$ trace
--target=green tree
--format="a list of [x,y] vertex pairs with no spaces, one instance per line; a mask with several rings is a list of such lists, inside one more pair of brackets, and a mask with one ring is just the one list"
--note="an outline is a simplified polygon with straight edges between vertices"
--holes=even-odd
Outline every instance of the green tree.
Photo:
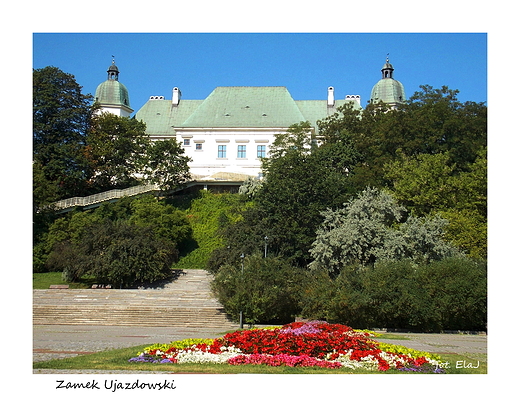
[[146,153],[146,165],[143,172],[146,180],[151,183],[159,185],[162,190],[173,190],[191,179],[190,171],[188,163],[192,160],[184,154],[184,151],[180,143],[173,139],[154,141],[149,144]]
[[223,305],[228,313],[238,320],[241,310],[243,314],[243,321],[250,324],[273,322],[284,323],[294,320],[295,315],[299,314],[299,287],[301,283],[302,271],[294,267],[284,260],[279,258],[266,258],[256,255],[244,257],[241,264],[222,266],[212,283],[212,288],[219,300]]
[[379,327],[410,330],[422,332],[439,332],[445,330],[486,330],[487,312],[487,291],[486,264],[468,258],[456,257],[449,257],[441,260],[419,265],[408,259],[379,261],[372,265],[351,265],[344,267],[336,278],[332,278],[325,269],[309,270],[302,286],[303,293],[300,297],[301,315],[306,318],[325,319],[330,322],[342,323],[357,328],[370,328]]
[[62,198],[80,195],[84,190],[88,176],[88,164],[84,157],[84,149],[92,110],[90,104],[93,96],[83,94],[73,75],[65,73],[58,68],[49,66],[41,69],[33,69],[33,165],[36,183],[34,193],[35,206],[40,207]]
[[457,164],[459,170],[465,170],[466,166],[474,162],[480,150],[487,145],[487,109],[484,103],[467,102],[462,103],[457,100],[458,91],[444,87],[435,90],[430,86],[421,86],[421,90],[417,92],[397,109],[391,109],[383,104],[369,104],[362,113],[351,105],[340,106],[337,113],[318,123],[320,137],[327,143],[333,143],[346,138],[362,158],[348,169],[353,183],[359,191],[368,186],[382,187],[386,185],[383,177],[385,164],[391,162],[401,154],[412,157],[422,154],[449,153],[450,164]]
[[419,264],[436,260],[458,254],[456,248],[444,240],[444,229],[447,223],[443,218],[420,218],[406,215],[405,208],[397,204],[394,198],[387,193],[373,188],[368,188],[342,208],[323,212],[324,220],[318,231],[310,252],[314,260],[311,266],[315,268],[325,267],[332,276],[337,276],[344,267],[353,264],[369,265],[381,260],[390,260],[410,259]]
[[430,216],[436,214],[450,221],[446,229],[447,238],[471,256],[485,258],[487,245],[487,160],[484,148],[479,153],[474,163],[468,163],[464,171],[459,170],[458,165],[454,163],[450,164],[451,160],[448,152],[436,154],[421,154],[416,157],[401,156],[396,160],[385,166],[385,178],[390,181],[390,188],[395,196],[412,214],[420,216]]
[[136,198],[127,197],[113,203],[106,203],[92,211],[74,211],[58,218],[48,227],[48,231],[39,244],[35,245],[34,252],[34,267],[41,271],[44,264],[47,270],[62,271],[66,268],[71,269],[70,254],[80,243],[90,227],[105,222],[120,223],[145,229],[152,231],[156,240],[164,241],[177,250],[185,244],[192,237],[192,230],[184,212],[159,200],[151,195],[144,195]]
[[94,115],[87,139],[88,145],[85,150],[85,155],[90,164],[92,176],[89,180],[92,190],[97,192],[117,188],[128,187],[141,183],[139,176],[144,170],[147,160],[146,154],[149,147],[150,141],[146,131],[146,127],[144,123],[131,118],[117,116],[110,113],[105,112]]
[[315,232],[320,222],[320,212],[329,207],[337,207],[344,201],[350,192],[349,178],[347,170],[356,159],[348,144],[320,145],[312,136],[308,123],[304,123],[290,127],[287,133],[277,135],[270,152],[270,157],[262,162],[265,176],[261,187],[254,196],[255,207],[250,210],[255,213],[256,223],[254,228],[258,231],[253,235],[261,234],[262,243],[264,236],[268,236],[270,250],[275,254],[290,258],[303,267],[309,260],[309,248],[315,237]]
[[126,288],[145,283],[151,283],[165,279],[171,276],[171,266],[178,254],[173,243],[163,239],[158,239],[153,228],[133,225],[126,222],[105,220],[91,225],[84,230],[76,244],[69,241],[65,241],[58,245],[59,258],[50,256],[51,261],[55,261],[56,266],[61,266],[71,282],[83,276],[94,276],[99,283],[114,285],[119,288]]
[[192,238],[192,229],[184,212],[178,209],[173,206],[157,200],[157,198],[151,195],[145,195],[137,199],[130,200],[130,206],[131,214],[128,219],[129,223],[139,226],[147,226],[152,227],[155,232],[157,237],[165,239],[176,245],[180,244],[186,240]]
[[436,330],[473,330],[482,331],[487,330],[487,266],[485,262],[461,258],[449,258],[442,261],[432,263],[419,269],[421,275],[420,284],[431,303],[433,319],[436,323]]

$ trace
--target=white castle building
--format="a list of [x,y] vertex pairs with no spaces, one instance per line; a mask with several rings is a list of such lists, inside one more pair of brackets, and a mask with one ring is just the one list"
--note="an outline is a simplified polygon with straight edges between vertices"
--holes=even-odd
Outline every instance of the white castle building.
[[[197,181],[242,181],[249,177],[258,177],[261,172],[261,158],[269,155],[269,146],[273,143],[276,134],[284,133],[291,125],[306,121],[310,122],[313,132],[317,129],[316,122],[335,113],[340,106],[352,102],[355,108],[362,109],[360,95],[347,95],[343,98],[337,99],[333,87],[324,88],[324,100],[294,100],[287,88],[283,87],[216,87],[205,100],[182,100],[181,90],[174,86],[170,101],[163,96],[150,96],[149,100],[136,112],[135,118],[146,123],[147,132],[152,140],[175,139],[183,145],[186,155],[192,159],[190,165],[192,176]],[[128,90],[119,80],[119,71],[114,61],[108,70],[108,79],[99,85],[95,94],[95,101],[100,104],[102,110],[121,116],[129,117],[133,112],[130,106]],[[393,67],[387,60],[382,70],[383,78],[372,88],[371,101],[382,101],[394,105],[405,100],[403,84],[393,79]]]

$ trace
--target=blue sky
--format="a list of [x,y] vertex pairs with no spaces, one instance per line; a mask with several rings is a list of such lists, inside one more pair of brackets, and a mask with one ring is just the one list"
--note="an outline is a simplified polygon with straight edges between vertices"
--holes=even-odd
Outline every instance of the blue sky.
[[483,33],[362,33],[358,34],[338,33],[172,33],[33,33],[33,69],[52,65],[74,75],[85,93],[95,94],[96,86],[107,78],[106,71],[114,55],[120,71],[120,80],[129,90],[132,109],[137,111],[152,94],[170,99],[172,87],[180,87],[184,99],[205,99],[216,86],[286,86],[295,100],[326,99],[327,87],[334,86],[337,98],[343,98],[348,94],[360,94],[363,106],[368,101],[372,87],[381,77],[380,70],[388,54],[395,69],[394,78],[402,82],[408,97],[418,90],[420,85],[425,84],[438,88],[444,85],[460,91],[459,100],[466,101],[487,102],[487,35]]

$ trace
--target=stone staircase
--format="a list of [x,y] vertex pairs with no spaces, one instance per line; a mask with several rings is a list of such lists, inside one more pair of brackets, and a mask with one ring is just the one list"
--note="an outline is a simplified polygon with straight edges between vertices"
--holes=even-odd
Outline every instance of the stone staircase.
[[159,288],[133,289],[60,289],[33,290],[33,325],[99,325],[172,327],[236,329],[238,325],[229,320],[222,306],[211,293],[210,284],[212,276],[203,270],[184,270],[176,280]]

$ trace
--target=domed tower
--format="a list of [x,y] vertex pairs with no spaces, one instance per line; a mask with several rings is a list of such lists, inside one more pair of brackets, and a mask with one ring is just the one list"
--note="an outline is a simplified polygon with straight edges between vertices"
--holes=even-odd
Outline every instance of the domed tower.
[[107,71],[108,75],[107,80],[98,85],[95,94],[95,100],[101,107],[101,111],[105,111],[120,116],[129,117],[133,110],[130,106],[129,95],[127,88],[119,81],[119,71],[113,59],[112,63]]
[[398,81],[393,78],[393,74],[394,68],[389,62],[388,56],[386,62],[381,70],[382,74],[382,79],[375,84],[371,92],[370,103],[384,102],[394,108],[399,104],[405,102],[405,94],[404,87],[401,82]]

